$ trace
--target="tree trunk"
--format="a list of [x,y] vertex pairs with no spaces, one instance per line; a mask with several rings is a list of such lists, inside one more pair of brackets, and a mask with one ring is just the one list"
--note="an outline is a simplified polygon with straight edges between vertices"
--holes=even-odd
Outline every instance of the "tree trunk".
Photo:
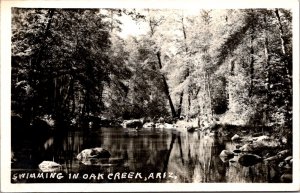
[[[279,10],[277,9],[274,10],[275,14],[278,21],[279,28],[279,32],[281,43],[281,50],[283,59],[285,66],[287,84],[286,88],[287,93],[286,100],[287,101],[285,106],[286,112],[285,111],[285,116],[287,120],[292,119],[292,114],[288,112],[292,111],[292,95],[293,97],[292,88],[292,60],[288,53],[287,52],[287,42],[285,37],[284,34],[281,18],[279,14]],[[290,126],[291,122],[292,121],[286,121],[287,125]]]
[[252,23],[252,28],[250,36],[250,83],[248,96],[251,97],[253,95],[254,79],[254,49],[253,45],[254,39],[254,27]]
[[284,38],[283,31],[283,27],[281,21],[280,14],[279,16],[279,11],[278,9],[274,9],[276,10],[274,11],[277,19],[278,21],[280,35],[281,45],[282,54],[285,55],[286,53],[286,42]]
[[[187,39],[186,32],[184,24],[184,20],[183,22],[184,19],[182,15],[181,19],[182,29],[184,39],[185,49],[186,54],[188,54],[188,49],[187,45],[186,40]],[[180,117],[181,115],[182,109],[182,105],[184,93],[184,90],[182,90],[180,96],[180,100],[177,113],[177,117]],[[189,75],[189,68],[187,65],[187,71],[184,77],[184,78],[183,82]]]
[[290,58],[286,52],[287,48],[287,43],[284,36],[284,33],[282,24],[278,9],[275,9],[275,14],[278,21],[279,28],[279,32],[281,43],[281,49],[283,57],[284,60],[286,64],[285,68],[286,68],[287,77],[289,81],[289,82],[291,86],[292,80],[291,81],[292,72],[292,62]]
[[208,74],[207,73],[205,77],[207,84],[207,89],[208,97],[209,103],[208,101],[209,109],[210,113],[209,111],[211,118],[210,116],[210,120],[212,120],[213,116],[212,101],[211,94],[210,78]]
[[[171,98],[169,90],[169,87],[166,80],[165,76],[162,73],[162,78],[164,85],[164,90],[166,95],[168,99],[171,110],[172,116],[173,117],[175,118],[176,116],[176,112]],[[158,62],[160,70],[161,68],[162,70],[161,56],[159,50],[157,53]]]
[[182,105],[184,92],[182,91],[180,95],[180,99],[177,113],[177,114],[178,119],[181,115],[182,109]]
[[270,93],[269,95],[270,87],[270,76],[269,69],[270,64],[269,49],[269,43],[267,29],[267,18],[265,14],[264,16],[264,37],[264,46],[265,62],[264,69],[265,75],[266,93],[266,103],[265,101],[266,106],[264,109],[265,117],[264,124],[268,123],[269,112],[268,109],[270,98]]

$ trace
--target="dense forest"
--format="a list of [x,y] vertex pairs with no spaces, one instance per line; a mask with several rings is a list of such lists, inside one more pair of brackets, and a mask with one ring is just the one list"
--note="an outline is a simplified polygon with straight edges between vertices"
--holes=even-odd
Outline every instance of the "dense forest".
[[[292,132],[292,14],[290,10],[282,9],[248,9],[204,10],[195,11],[183,10],[137,9],[38,9],[12,8],[12,54],[11,101],[12,115],[19,115],[28,125],[36,118],[47,117],[57,124],[69,125],[74,124],[80,125],[95,118],[103,120],[123,120],[144,118],[155,121],[161,117],[174,120],[183,119],[188,121],[197,118],[200,126],[209,125],[216,121],[222,124],[264,126],[276,128],[281,133]],[[145,33],[137,35],[119,36],[126,23],[121,23],[124,17],[130,18],[131,22],[142,26]]]

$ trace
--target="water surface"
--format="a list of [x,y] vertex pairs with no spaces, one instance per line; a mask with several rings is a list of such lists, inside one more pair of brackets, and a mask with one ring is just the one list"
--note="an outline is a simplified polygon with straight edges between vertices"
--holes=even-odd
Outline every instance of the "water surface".
[[[219,157],[220,152],[225,149],[231,150],[235,149],[236,144],[230,141],[227,137],[219,136],[213,133],[204,133],[197,131],[191,133],[168,129],[143,129],[138,131],[134,129],[112,128],[100,128],[96,129],[83,129],[79,131],[70,131],[63,134],[61,133],[37,142],[27,139],[23,139],[21,143],[12,144],[16,160],[12,164],[12,178],[17,175],[30,173],[41,173],[37,165],[44,160],[54,161],[62,165],[60,172],[65,176],[61,179],[53,178],[41,179],[26,177],[12,180],[13,183],[26,182],[36,183],[39,182],[84,182],[89,183],[94,182],[98,183],[105,182],[162,182],[193,183],[230,182],[234,183],[255,182],[276,182],[278,179],[274,170],[262,162],[250,167],[241,166],[237,161],[239,155],[235,156],[230,162]],[[110,160],[93,161],[82,163],[75,157],[85,148],[102,147],[110,151],[111,155]]]

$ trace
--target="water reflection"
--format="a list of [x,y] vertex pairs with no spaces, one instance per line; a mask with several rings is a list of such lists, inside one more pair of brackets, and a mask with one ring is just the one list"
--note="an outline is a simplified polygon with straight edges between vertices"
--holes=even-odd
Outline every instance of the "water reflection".
[[[272,182],[276,181],[276,176],[273,168],[262,163],[249,167],[243,167],[237,161],[237,156],[229,162],[228,160],[221,160],[219,156],[220,152],[225,149],[234,150],[236,145],[216,133],[203,133],[199,131],[192,133],[164,129],[134,130],[125,130],[122,128],[101,128],[92,130],[84,129],[80,131],[73,131],[63,134],[58,134],[50,137],[46,140],[39,144],[29,142],[24,138],[23,145],[13,144],[13,150],[15,155],[17,155],[16,162],[12,164],[12,172],[18,172],[28,170],[39,171],[37,165],[44,160],[54,161],[61,164],[65,173],[94,173],[141,172],[147,175],[151,173],[172,173],[177,177],[171,178],[155,178],[146,181],[149,182],[173,182],[182,183],[186,182],[193,183],[224,182]],[[76,155],[86,148],[102,147],[110,151],[112,157],[106,162],[99,162],[99,160],[91,160],[81,163],[76,159]],[[137,179],[126,179],[117,182],[138,182]],[[94,178],[87,182],[98,182]],[[145,181],[143,178],[138,180]]]

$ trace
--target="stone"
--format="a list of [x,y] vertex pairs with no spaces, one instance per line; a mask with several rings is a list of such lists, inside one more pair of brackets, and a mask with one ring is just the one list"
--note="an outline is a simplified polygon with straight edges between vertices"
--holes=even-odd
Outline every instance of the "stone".
[[290,160],[292,160],[292,156],[289,156],[284,159],[284,160],[286,163],[290,163]]
[[165,129],[172,129],[176,128],[176,125],[174,124],[165,123],[164,126]]
[[231,151],[227,150],[223,150],[220,154],[219,156],[222,157],[226,157],[230,158],[234,157],[234,153]]
[[155,128],[159,129],[163,129],[164,128],[164,124],[160,123],[156,123],[155,126]]
[[290,153],[289,150],[283,150],[279,152],[278,151],[277,156],[281,159],[282,159]]
[[106,159],[110,158],[111,154],[106,149],[99,147],[95,147],[97,148],[85,149],[78,154],[77,157],[78,160],[85,160],[95,158],[99,159],[102,158],[106,158]]
[[283,150],[279,152],[278,151],[277,155],[285,155],[289,153],[289,150]]
[[265,161],[271,161],[278,160],[280,158],[277,156],[272,156],[270,157],[265,159]]
[[39,168],[44,172],[54,172],[58,171],[62,169],[62,166],[59,164],[55,162],[51,161],[44,161],[39,164]]
[[281,140],[281,141],[283,144],[287,144],[287,138],[286,137],[282,137]]
[[293,180],[292,174],[288,173],[284,173],[281,177],[281,179],[280,177],[281,182],[287,183],[291,183]]
[[281,168],[285,166],[287,164],[284,162],[280,162],[278,165],[279,168]]
[[243,166],[247,166],[245,167],[251,166],[263,161],[263,160],[260,156],[253,154],[244,154],[246,155],[242,155],[239,159],[238,162]]
[[143,127],[143,120],[139,119],[134,119],[132,120],[124,120],[122,124],[121,125],[125,128],[139,128]]
[[187,128],[188,133],[189,132],[194,132],[195,131],[195,127],[189,126]]
[[235,153],[239,153],[243,152],[239,149],[236,149],[232,151]]
[[148,122],[144,124],[143,127],[144,128],[154,128],[155,126],[156,125],[152,122]]
[[236,134],[230,139],[233,141],[239,140],[240,138],[240,136]]
[[252,145],[248,144],[243,145],[240,149],[242,151],[246,152],[253,151],[253,149]]
[[271,138],[265,135],[262,136],[254,137],[253,140],[254,141],[258,142],[266,140],[269,140]]
[[236,162],[238,160],[234,159],[230,159],[229,162],[232,163]]

